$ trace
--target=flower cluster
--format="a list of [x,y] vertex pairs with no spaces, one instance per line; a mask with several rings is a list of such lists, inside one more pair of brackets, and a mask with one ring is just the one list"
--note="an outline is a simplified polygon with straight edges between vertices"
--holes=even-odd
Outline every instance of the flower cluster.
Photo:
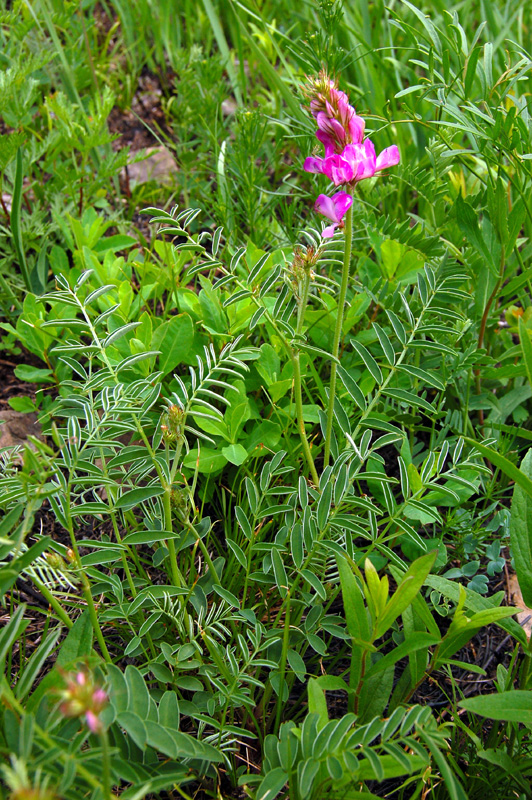
[[[323,71],[317,78],[311,79],[306,89],[310,110],[317,123],[316,137],[324,146],[325,152],[324,157],[309,156],[304,163],[304,168],[307,172],[324,174],[336,186],[346,186],[351,193],[357,182],[372,177],[381,170],[398,164],[400,160],[399,150],[396,145],[386,148],[377,157],[373,141],[364,138],[365,124],[363,119],[355,114],[355,109],[349,104],[347,95],[338,89],[337,83],[329,78]],[[343,190],[330,197],[319,195],[314,208],[334,224],[325,228],[322,235],[327,238],[332,237],[336,228],[343,226],[343,217],[352,204],[352,195]]]
[[108,702],[108,696],[103,688],[95,684],[93,678],[88,672],[81,670],[75,674],[68,676],[65,687],[60,694],[62,700],[60,708],[62,714],[69,717],[79,717],[84,716],[86,724],[91,732],[97,734],[102,732],[103,728],[99,715]]

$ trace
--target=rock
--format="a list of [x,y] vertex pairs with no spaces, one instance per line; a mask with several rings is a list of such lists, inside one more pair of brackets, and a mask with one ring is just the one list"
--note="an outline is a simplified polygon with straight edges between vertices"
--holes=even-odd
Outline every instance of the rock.
[[507,589],[511,602],[521,610],[517,614],[517,620],[524,630],[528,638],[530,638],[532,631],[532,609],[527,607],[523,599],[516,574],[510,574],[508,578],[508,585]]
[[227,116],[235,113],[238,107],[236,100],[233,98],[229,98],[225,100],[221,104],[223,116]]
[[135,183],[144,183],[151,180],[156,180],[162,183],[168,183],[172,178],[172,174],[177,172],[177,166],[173,155],[165,146],[146,148],[144,152],[148,156],[142,160],[136,161],[128,165],[127,170],[129,181],[135,181]]
[[43,439],[40,423],[39,425],[36,413],[23,413],[8,409],[0,411],[0,448],[9,448],[24,445],[29,435],[34,436]]

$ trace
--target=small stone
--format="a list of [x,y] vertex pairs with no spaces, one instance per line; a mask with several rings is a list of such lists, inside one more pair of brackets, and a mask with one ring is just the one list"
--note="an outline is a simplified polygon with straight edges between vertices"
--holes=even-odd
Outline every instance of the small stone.
[[26,413],[18,412],[14,410],[7,409],[0,411],[0,448],[9,448],[24,445],[30,435],[42,439],[41,425],[38,422],[36,413]]
[[147,156],[147,158],[134,162],[128,165],[127,169],[129,180],[138,183],[143,183],[154,180],[164,183],[171,181],[172,174],[177,172],[177,167],[174,157],[168,148],[162,146],[158,147],[146,148],[144,152]]

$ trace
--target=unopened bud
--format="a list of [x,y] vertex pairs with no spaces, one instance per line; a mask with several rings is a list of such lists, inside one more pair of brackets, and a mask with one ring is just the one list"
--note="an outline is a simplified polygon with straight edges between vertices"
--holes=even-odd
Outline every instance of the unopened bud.
[[44,555],[48,564],[50,568],[57,570],[66,570],[67,566],[64,560],[60,554],[53,552],[45,552]]
[[61,702],[60,709],[62,714],[67,717],[80,717],[84,716],[87,726],[92,733],[101,733],[103,728],[99,715],[108,702],[108,696],[106,691],[95,683],[92,675],[85,670],[79,670],[77,673],[67,676],[65,688],[60,693]]

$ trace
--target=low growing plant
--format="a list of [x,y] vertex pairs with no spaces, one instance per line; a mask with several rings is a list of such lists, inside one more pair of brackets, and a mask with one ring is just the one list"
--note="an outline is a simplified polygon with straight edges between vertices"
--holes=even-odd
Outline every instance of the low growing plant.
[[[423,24],[422,66],[432,82],[399,90],[404,98],[421,91],[423,111],[437,89],[444,118],[434,121],[418,170],[396,144],[374,147],[395,129],[391,120],[366,137],[366,123],[326,69],[306,81],[307,124],[290,121],[298,142],[308,141],[308,125],[316,125],[317,152],[308,153],[298,180],[317,182],[315,209],[328,223],[305,228],[296,246],[282,244],[280,221],[267,240],[268,177],[254,159],[261,154],[274,158],[266,140],[254,140],[268,123],[258,112],[240,112],[237,140],[219,152],[217,187],[230,228],[202,228],[200,208],[147,209],[157,237],[144,249],[123,233],[105,236],[111,222],[91,206],[56,222],[66,249],[54,251],[54,285],[40,296],[27,292],[18,320],[3,323],[4,332],[46,363],[37,377],[58,391],[36,404],[47,439],[4,455],[4,475],[0,485],[0,590],[8,616],[0,634],[0,749],[9,797],[136,799],[172,791],[185,798],[247,795],[256,800],[396,796],[465,798],[487,792],[481,766],[497,767],[496,792],[527,795],[529,784],[530,644],[500,592],[490,597],[487,579],[505,567],[499,544],[509,517],[512,551],[525,601],[530,593],[528,525],[532,492],[528,455],[519,469],[515,443],[530,440],[525,417],[532,361],[525,314],[507,311],[514,329],[492,330],[503,301],[523,300],[527,171],[508,144],[523,122],[505,104],[526,63],[494,79],[489,47],[461,39],[458,19],[437,28],[408,3],[409,12]],[[496,666],[496,693],[464,697],[459,675],[486,675],[486,669],[465,659],[469,643],[489,624],[515,642],[507,663]],[[418,210],[397,220],[382,209],[415,185]],[[226,40],[212,3],[203,4],[218,43]],[[72,177],[72,198],[78,197],[91,156]],[[30,616],[45,619],[38,645],[32,648]],[[423,687],[438,685],[443,700],[424,705]],[[413,49],[415,37],[409,24],[396,19],[396,28]],[[504,480],[516,482],[511,512],[500,509],[508,494]],[[76,123],[57,96],[54,101],[68,131]],[[472,86],[482,92],[482,109],[464,102]],[[232,65],[226,74],[241,104],[240,81]],[[517,362],[517,375],[504,373],[505,348]],[[329,35],[335,35],[339,11],[329,7]],[[244,197],[231,197],[231,182],[247,187]],[[261,50],[247,43],[258,62],[267,63]],[[486,139],[485,124],[500,130]]]

